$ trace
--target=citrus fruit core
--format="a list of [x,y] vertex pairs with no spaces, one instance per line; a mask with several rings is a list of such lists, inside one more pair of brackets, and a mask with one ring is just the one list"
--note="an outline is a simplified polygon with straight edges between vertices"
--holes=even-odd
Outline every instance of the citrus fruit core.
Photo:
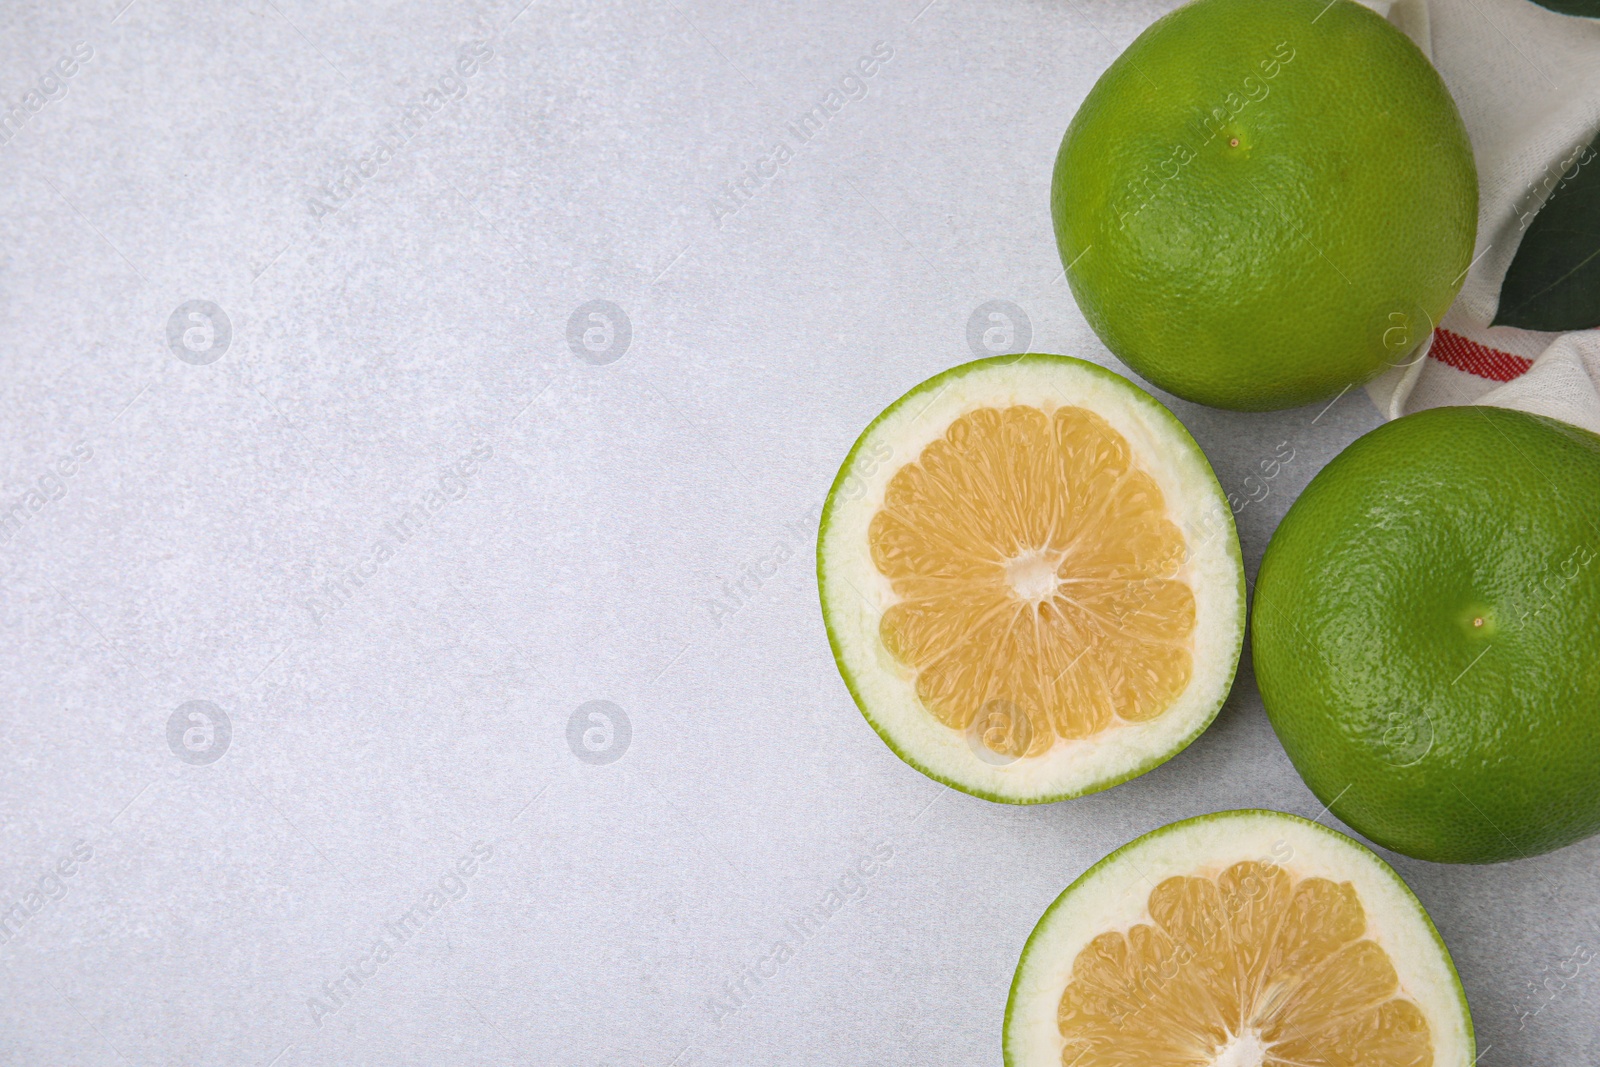
[[1030,354],[975,361],[938,375],[901,397],[868,426],[847,456],[825,505],[818,544],[818,576],[824,619],[839,670],[864,717],[899,756],[935,779],[988,800],[1043,803],[1103,789],[1150,769],[1180,751],[1214,718],[1231,685],[1243,638],[1243,572],[1231,510],[1202,452],[1170,412],[1127,380],[1092,364],[1062,356]]
[[880,626],[883,644],[898,661],[916,671],[916,695],[931,714],[956,731],[980,721],[979,739],[991,750],[1006,756],[1038,755],[1059,739],[1087,738],[1122,722],[1149,720],[1166,711],[1190,680],[1195,596],[1179,575],[1186,550],[1183,534],[1171,520],[1159,485],[1135,463],[1126,439],[1093,411],[1070,405],[1048,410],[1021,404],[999,409],[985,406],[962,416],[893,476],[869,530],[874,563],[901,599],[884,612]]

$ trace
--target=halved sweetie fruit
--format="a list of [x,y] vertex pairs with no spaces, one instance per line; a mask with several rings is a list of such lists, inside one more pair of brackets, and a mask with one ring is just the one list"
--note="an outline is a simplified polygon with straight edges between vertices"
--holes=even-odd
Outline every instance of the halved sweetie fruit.
[[1028,354],[975,361],[933,377],[896,401],[863,432],[840,469],[824,508],[817,547],[823,616],[840,672],[866,719],[896,753],[924,774],[973,795],[1014,804],[1053,801],[1097,791],[1147,771],[1182,749],[1210,724],[1228,693],[1239,658],[1245,611],[1243,568],[1231,511],[1203,453],[1172,413],[1132,383],[1094,364],[1059,355]]
[[1147,834],[1104,858],[1063,892],[1041,918],[1023,949],[1008,1001],[1004,1027],[1005,1067],[1471,1067],[1475,1040],[1467,1004],[1449,953],[1418,900],[1389,866],[1357,842],[1306,819],[1271,811],[1231,811],[1184,820]]

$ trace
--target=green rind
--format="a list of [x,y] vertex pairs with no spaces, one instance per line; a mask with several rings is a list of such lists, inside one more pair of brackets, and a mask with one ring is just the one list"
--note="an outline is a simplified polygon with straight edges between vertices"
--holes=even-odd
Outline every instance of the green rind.
[[827,495],[819,525],[816,549],[819,597],[830,648],[840,675],[864,719],[896,756],[922,774],[953,789],[987,801],[1025,806],[1056,802],[1101,792],[1146,773],[1182,752],[1212,724],[1230,694],[1243,647],[1247,606],[1242,554],[1231,508],[1208,460],[1204,464],[1210,487],[1221,504],[1227,523],[1227,549],[1238,571],[1238,637],[1231,652],[1233,663],[1228,685],[1201,722],[1166,752],[1159,753],[1125,773],[1109,776],[1078,790],[1032,798],[1006,797],[975,788],[929,769],[900,746],[875,720],[847,665],[829,616],[824,548],[836,498],[863,445],[882,421],[909,401],[951,381],[987,367],[1032,362],[1062,362],[1090,370],[1126,388],[1167,423],[1204,460],[1205,454],[1184,425],[1158,400],[1126,378],[1089,361],[1057,354],[1028,353],[984,358],[953,367],[918,384],[881,411],[860,434],[845,457]]
[[1017,1061],[1010,1046],[1011,1025],[1023,966],[1035,942],[1047,927],[1052,916],[1076,890],[1097,872],[1118,860],[1123,854],[1146,842],[1194,824],[1242,816],[1269,816],[1291,821],[1316,830],[1334,839],[1351,845],[1370,856],[1382,871],[1401,887],[1434,941],[1454,983],[1454,988],[1465,1020],[1470,1054],[1475,1052],[1475,1034],[1469,1005],[1451,954],[1428,913],[1407,883],[1380,857],[1353,839],[1318,823],[1293,814],[1264,809],[1233,809],[1184,819],[1153,830],[1121,846],[1090,867],[1059,894],[1036,923],[1021,951],[1008,994],[1002,1027],[1002,1047],[1004,1067],[1026,1067]]
[[[1254,666],[1264,708],[1285,751],[1307,785],[1346,825],[1387,849],[1434,862],[1485,863],[1521,859],[1568,845],[1600,831],[1600,771],[1591,755],[1600,743],[1600,665],[1592,638],[1600,619],[1600,565],[1591,562],[1549,587],[1569,549],[1600,553],[1594,502],[1600,499],[1600,437],[1543,416],[1493,406],[1431,408],[1382,425],[1353,443],[1316,475],[1279,524],[1261,562],[1252,614]],[[1415,758],[1386,760],[1380,730],[1419,708],[1427,716],[1427,741]],[[1488,621],[1480,635],[1463,624],[1474,614]]]
[[[1445,84],[1417,46],[1379,14],[1351,0],[1192,0],[1156,20],[1110,64],[1083,100],[1062,138],[1051,179],[1051,218],[1067,280],[1087,323],[1120,360],[1161,389],[1200,403],[1237,410],[1283,409],[1326,398],[1404,361],[1457,296],[1475,243],[1478,192],[1470,138]],[[1361,63],[1343,58],[1356,49]]]

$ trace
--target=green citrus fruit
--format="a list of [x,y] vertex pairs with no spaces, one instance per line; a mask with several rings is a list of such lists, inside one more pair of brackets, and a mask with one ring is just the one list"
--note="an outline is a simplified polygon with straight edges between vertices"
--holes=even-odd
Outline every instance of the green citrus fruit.
[[1006,1008],[1003,1045],[1005,1067],[1122,1067],[1184,1064],[1231,1067],[1359,1065],[1363,1067],[1471,1067],[1475,1042],[1468,1007],[1449,953],[1420,903],[1392,869],[1360,844],[1319,824],[1279,812],[1246,810],[1190,818],[1147,834],[1100,861],[1063,892],[1040,919],[1021,954]]
[[1477,217],[1477,183],[1469,139],[1447,89],[1422,52],[1383,18],[1352,0],[1197,0],[1156,21],[1116,59],[1090,91],[1064,135],[1051,184],[1054,226],[1067,277],[1084,316],[1114,354],[1155,385],[1185,398],[1220,407],[1249,410],[1289,407],[1328,397],[1406,360],[1452,302],[1471,259]]
[[1253,611],[1253,664],[1267,712],[1289,756],[1313,792],[1350,826],[1382,845],[1419,858],[1449,862],[1493,862],[1536,854],[1579,840],[1600,829],[1600,437],[1547,418],[1490,406],[1425,410],[1385,425],[1360,438],[1315,476],[1278,527],[1262,560]]
[[1245,606],[1242,564],[1231,511],[1203,453],[1171,412],[1127,380],[1092,364],[1063,356],[1031,354],[979,360],[943,372],[895,401],[863,432],[843,463],[826,501],[818,540],[818,574],[824,620],[840,672],[866,719],[899,756],[936,780],[992,801],[1039,803],[1095,792],[1149,770],[1185,747],[1212,721],[1229,691],[1242,645]]

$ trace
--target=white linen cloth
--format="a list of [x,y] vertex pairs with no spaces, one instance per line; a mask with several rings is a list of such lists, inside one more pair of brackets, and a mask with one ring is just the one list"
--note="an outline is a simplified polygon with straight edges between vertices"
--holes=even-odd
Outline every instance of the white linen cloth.
[[1479,177],[1480,213],[1473,263],[1456,300],[1418,351],[1368,385],[1368,393],[1388,419],[1433,406],[1478,403],[1514,408],[1557,418],[1600,434],[1600,330],[1545,333],[1491,325],[1501,286],[1525,229],[1557,184],[1577,167],[1600,165],[1588,148],[1600,126],[1600,20],[1561,14],[1525,0],[1364,0],[1404,32],[1431,58],[1457,103],[1472,142]]

